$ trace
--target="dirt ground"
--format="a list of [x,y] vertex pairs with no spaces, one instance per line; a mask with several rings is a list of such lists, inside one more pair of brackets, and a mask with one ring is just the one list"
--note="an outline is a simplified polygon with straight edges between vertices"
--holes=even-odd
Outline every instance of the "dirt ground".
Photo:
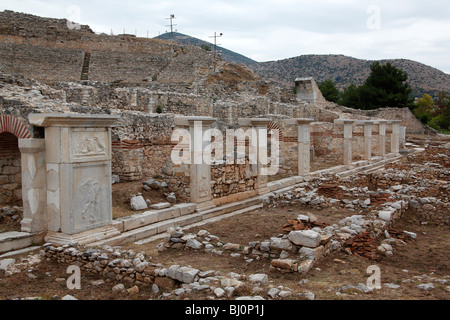
[[[146,252],[147,260],[168,267],[174,264],[190,266],[205,271],[211,270],[218,271],[223,275],[233,272],[248,276],[257,273],[266,273],[269,277],[269,284],[259,292],[241,292],[240,295],[260,295],[267,299],[268,286],[281,286],[290,288],[294,294],[286,299],[293,300],[303,298],[296,293],[313,292],[316,300],[448,300],[450,296],[450,273],[449,240],[450,232],[448,224],[438,224],[408,210],[392,227],[399,230],[405,230],[416,233],[417,237],[414,241],[394,247],[394,254],[390,256],[378,256],[376,260],[369,260],[342,250],[335,251],[319,260],[307,274],[289,273],[281,273],[270,269],[270,260],[263,258],[247,262],[244,256],[233,257],[228,254],[219,255],[202,251],[170,249],[158,253],[157,246],[163,239],[140,245],[132,243],[126,244],[122,248]],[[70,276],[67,272],[68,265],[42,258],[41,262],[15,274],[7,275],[0,270],[0,299],[37,298],[46,300],[59,299],[68,294],[72,295],[81,300],[138,300],[159,299],[161,292],[153,293],[149,284],[143,283],[138,285],[139,293],[133,294],[112,292],[112,288],[119,283],[82,268],[81,290],[69,290],[66,285],[66,279]],[[322,209],[296,206],[282,206],[275,208],[264,208],[188,229],[184,229],[185,233],[195,233],[201,230],[206,230],[211,234],[219,237],[222,242],[236,243],[245,246],[250,242],[266,240],[279,235],[289,219],[294,219],[301,213],[309,212],[315,215],[320,223],[333,224],[346,217],[356,214],[365,214],[336,206]],[[142,182],[113,184],[113,216],[116,218],[134,213],[128,208],[131,195],[141,193],[153,203],[165,201],[165,191],[149,192],[142,190]],[[367,268],[374,265],[380,267],[382,288],[366,294],[356,290],[339,291],[343,286],[350,285],[366,284],[369,276]],[[168,297],[167,299],[190,299],[207,300],[212,298],[213,293],[209,292]],[[31,255],[39,256],[39,250],[13,257],[17,260],[26,259]],[[434,289],[425,291],[416,285],[433,283]],[[126,288],[134,287],[135,283],[123,283]],[[99,285],[97,280],[104,280]],[[399,288],[391,288],[392,284]],[[380,242],[384,239],[376,239]]]
[[143,184],[141,180],[135,182],[117,183],[112,185],[112,191],[113,219],[131,215],[134,214],[145,211],[135,211],[131,210],[130,205],[130,201],[133,196],[140,194],[146,199],[150,200],[152,204],[163,202],[167,202],[166,196],[169,192],[164,189],[147,191],[143,189]]
[[[407,212],[393,227],[417,233],[417,240],[404,246],[396,246],[392,256],[383,257],[376,261],[369,260],[341,251],[337,251],[319,260],[310,272],[305,275],[294,273],[280,273],[269,269],[270,261],[264,258],[247,263],[243,257],[234,258],[225,254],[221,256],[203,252],[170,249],[160,253],[155,247],[163,240],[158,240],[144,245],[128,244],[122,248],[143,251],[152,257],[150,261],[160,263],[167,267],[173,264],[188,265],[203,271],[214,270],[224,275],[233,272],[248,275],[256,273],[265,273],[269,275],[269,285],[289,287],[294,293],[313,292],[316,300],[377,300],[414,299],[447,300],[450,295],[447,289],[448,284],[434,282],[435,289],[427,291],[417,288],[416,284],[432,282],[433,278],[450,280],[449,239],[449,226],[426,224],[413,214]],[[81,300],[138,300],[155,299],[159,296],[152,292],[149,284],[139,284],[139,294],[113,293],[111,288],[118,283],[109,279],[105,279],[94,273],[82,270],[81,290],[68,290],[66,284],[68,265],[44,260],[36,266],[24,272],[7,276],[0,273],[0,299],[9,299],[29,297],[41,297],[41,299],[59,299],[68,293]],[[294,207],[271,209],[261,209],[190,229],[184,231],[191,234],[200,230],[207,230],[224,241],[246,245],[249,241],[264,240],[279,234],[286,221],[307,210]],[[365,272],[370,265],[376,265],[381,269],[381,284],[391,283],[401,286],[395,290],[384,286],[369,294],[355,292],[336,294],[339,288],[346,285],[366,284],[369,274]],[[310,211],[319,218],[319,222],[333,223],[345,216],[346,212],[342,209],[331,213],[329,209]],[[207,299],[211,294],[195,295],[190,294],[189,299]],[[91,282],[102,279],[106,281],[100,285],[95,285]],[[135,285],[125,283],[127,288]],[[293,295],[290,299],[300,299]],[[176,299],[185,299],[184,295]],[[265,295],[267,289],[260,294]]]

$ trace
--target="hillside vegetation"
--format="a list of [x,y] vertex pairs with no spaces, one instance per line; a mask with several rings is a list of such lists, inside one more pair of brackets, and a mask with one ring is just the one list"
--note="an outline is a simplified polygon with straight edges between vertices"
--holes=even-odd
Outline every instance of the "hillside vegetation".
[[[303,55],[296,57],[282,60],[250,64],[249,67],[257,74],[263,78],[270,79],[288,84],[293,82],[297,77],[314,77],[316,82],[320,83],[327,80],[333,81],[338,89],[342,90],[352,84],[359,86],[366,80],[370,73],[370,66],[376,61],[358,59],[342,55]],[[439,91],[450,92],[450,75],[434,68],[415,61],[404,59],[392,59],[388,60],[378,60],[382,64],[388,62],[404,71],[408,74],[408,81],[412,87],[412,96],[421,96],[425,93],[436,95]]]

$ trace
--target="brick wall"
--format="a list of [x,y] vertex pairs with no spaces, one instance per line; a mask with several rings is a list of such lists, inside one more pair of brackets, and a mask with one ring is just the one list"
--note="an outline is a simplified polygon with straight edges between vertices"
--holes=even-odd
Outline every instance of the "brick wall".
[[21,180],[21,160],[20,151],[18,147],[18,139],[13,134],[6,132],[0,134],[0,203],[5,204],[16,202],[18,200],[22,199]]

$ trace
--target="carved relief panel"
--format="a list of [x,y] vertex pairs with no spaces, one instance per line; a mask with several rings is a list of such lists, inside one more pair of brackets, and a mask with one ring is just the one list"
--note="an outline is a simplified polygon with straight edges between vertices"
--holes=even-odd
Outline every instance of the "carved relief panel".
[[107,164],[102,164],[96,165],[87,163],[73,168],[72,177],[72,201],[73,223],[72,227],[74,232],[79,232],[84,229],[101,226],[110,220],[111,191],[110,184],[107,174],[111,167]]
[[100,160],[109,160],[111,154],[110,149],[110,145],[108,129],[104,129],[103,131],[99,129],[93,130],[87,130],[81,131],[74,129],[71,134],[70,141],[70,158],[71,162],[95,161]]

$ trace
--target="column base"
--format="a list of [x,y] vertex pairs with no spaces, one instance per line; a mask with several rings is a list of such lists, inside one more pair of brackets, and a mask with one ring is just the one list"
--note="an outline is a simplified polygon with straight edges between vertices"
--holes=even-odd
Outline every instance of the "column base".
[[198,203],[197,202],[195,211],[200,212],[206,211],[215,207],[217,207],[216,206],[213,201],[206,201],[204,202]]
[[270,189],[266,186],[265,187],[259,188],[258,187],[257,194],[259,195],[263,195],[269,193],[270,193]]
[[86,231],[70,235],[60,232],[55,232],[49,231],[44,238],[46,242],[58,244],[62,245],[69,244],[77,243],[83,245],[94,242],[110,238],[119,235],[120,233],[117,229],[112,226],[105,226],[102,227]]

